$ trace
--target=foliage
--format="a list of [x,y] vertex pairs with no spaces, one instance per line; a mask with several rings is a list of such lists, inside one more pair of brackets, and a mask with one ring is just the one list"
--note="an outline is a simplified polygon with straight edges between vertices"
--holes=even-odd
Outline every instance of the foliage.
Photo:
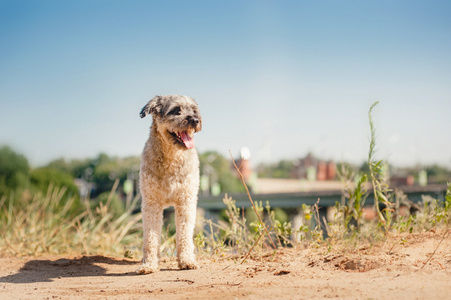
[[30,182],[33,187],[39,191],[46,192],[50,184],[60,188],[64,187],[66,188],[66,192],[70,194],[69,196],[74,195],[74,196],[78,195],[78,189],[74,182],[74,178],[69,174],[55,169],[49,168],[41,168],[33,169],[30,173]]
[[[235,253],[238,259],[244,258],[249,251],[257,244],[260,250],[271,247],[270,238],[264,236],[265,228],[265,222],[270,224],[267,228],[270,235],[278,240],[278,245],[283,246],[291,245],[291,241],[290,236],[294,230],[291,227],[291,223],[286,220],[281,220],[284,218],[283,213],[277,212],[270,207],[268,202],[264,208],[261,203],[255,203],[256,210],[265,221],[262,224],[256,216],[253,221],[246,220],[246,215],[250,215],[250,213],[243,214],[242,210],[235,205],[235,201],[226,195],[223,201],[227,208],[225,212],[227,219],[218,221],[218,223],[214,223],[210,220],[203,220],[204,226],[198,229],[199,231],[195,237],[195,244],[200,254],[206,254],[211,256],[221,254],[228,251]],[[209,229],[209,233],[205,231],[205,228]],[[277,218],[278,213],[281,219]]]
[[[369,117],[370,128],[371,132],[370,145],[368,157],[368,161],[370,177],[372,183],[374,199],[374,206],[376,210],[379,220],[381,226],[384,226],[386,231],[389,229],[390,224],[391,212],[392,204],[389,199],[389,194],[391,191],[386,180],[386,175],[385,173],[387,170],[382,160],[377,161],[374,159],[376,148],[376,142],[375,129],[372,117],[372,109],[380,102],[375,102],[370,108],[368,115]],[[380,207],[380,203],[385,206],[385,215],[381,212]]]
[[290,178],[292,177],[293,165],[293,161],[291,160],[282,160],[277,163],[269,164],[261,164],[258,168],[258,175],[259,177],[268,178]]
[[221,187],[222,192],[227,193],[238,193],[246,191],[232,171],[231,165],[230,161],[216,151],[207,151],[199,155],[200,165],[200,171],[201,175],[205,175],[209,176],[212,183],[217,182]]
[[[0,217],[0,227],[5,229],[0,232],[0,254],[17,256],[51,254],[96,254],[132,257],[140,257],[140,249],[142,241],[141,214],[133,214],[140,199],[136,196],[120,215],[116,213],[112,205],[116,190],[111,191],[106,200],[101,201],[93,207],[86,198],[83,213],[75,213],[70,209],[74,204],[75,198],[67,196],[65,188],[50,187],[46,194],[40,193],[35,194],[27,206],[19,208],[13,201],[10,205],[4,205],[5,197],[0,202],[2,213]],[[211,220],[202,220],[202,224],[197,229],[194,239],[199,255],[215,259],[227,253],[231,253],[237,262],[243,262],[244,257],[261,258],[267,250],[274,249],[268,238],[263,232],[262,224],[268,224],[267,229],[278,247],[290,247],[298,245],[310,246],[314,249],[321,249],[325,245],[328,251],[358,251],[362,244],[372,244],[384,240],[377,223],[361,221],[359,227],[351,226],[343,227],[343,215],[335,214],[339,216],[326,225],[327,238],[324,235],[318,213],[318,205],[310,206],[303,204],[300,211],[303,221],[299,228],[294,228],[290,221],[277,218],[277,212],[268,203],[263,207],[262,203],[255,203],[257,210],[262,216],[264,222],[248,222],[241,209],[236,207],[234,199],[226,196],[223,200],[226,206],[226,219],[215,222]],[[451,222],[451,184],[449,184],[444,202],[426,196],[420,205],[416,205],[417,213],[402,214],[399,207],[394,211],[401,217],[392,219],[391,233],[408,233],[406,234],[435,230],[444,226],[448,227]],[[169,256],[175,255],[175,232],[169,231],[164,236],[160,251]],[[405,242],[409,237],[405,235],[399,238],[399,243]],[[404,198],[400,201],[404,206],[410,202]],[[358,194],[353,189],[352,194]]]
[[[112,157],[102,153],[95,158],[82,160],[73,160],[67,161],[63,159],[58,159],[49,163],[46,167],[57,169],[71,174],[76,178],[80,178],[95,184],[95,193],[91,196],[95,197],[111,190],[117,178],[123,183],[127,178],[137,180],[140,162],[140,157],[133,156],[124,158]],[[232,171],[229,161],[217,152],[209,151],[199,155],[201,174],[212,173],[213,180],[219,183],[223,192],[229,192],[236,193],[245,191],[243,187]]]
[[10,193],[19,189],[23,189],[26,188],[29,171],[29,165],[27,159],[22,155],[15,153],[10,147],[4,146],[0,148],[0,198],[3,196],[9,196]]
[[64,158],[61,158],[54,160],[47,164],[46,167],[52,169],[58,170],[65,173],[71,174],[76,178],[81,178],[83,177],[86,166],[90,166],[90,161],[89,159],[81,160],[76,159],[68,161],[67,162]]
[[[75,161],[55,160],[46,167],[29,171],[27,159],[4,146],[0,152],[0,187],[14,189],[12,194],[0,196],[0,251],[1,255],[84,254],[123,255],[127,257],[140,256],[139,251],[142,241],[141,213],[135,214],[139,196],[132,198],[129,193],[124,207],[117,189],[121,180],[136,173],[139,158],[120,159],[101,154],[94,160]],[[298,216],[302,221],[298,228],[294,227],[284,211],[259,202],[254,204],[254,211],[244,211],[236,206],[234,200],[226,195],[223,201],[226,206],[225,218],[218,221],[203,220],[196,230],[194,241],[199,254],[214,259],[228,252],[233,254],[234,259],[244,262],[248,257],[262,259],[265,251],[280,247],[309,246],[313,249],[325,249],[329,251],[358,251],[371,248],[380,241],[385,247],[388,235],[395,236],[396,243],[403,244],[409,239],[409,235],[420,232],[442,230],[447,234],[451,221],[451,184],[448,184],[444,201],[427,196],[418,204],[410,202],[406,195],[399,191],[390,191],[386,182],[386,163],[374,159],[376,146],[375,131],[371,113],[377,102],[370,107],[369,115],[371,134],[367,168],[367,173],[357,173],[356,168],[342,164],[340,177],[346,187],[343,191],[343,200],[335,206],[334,220],[320,220],[318,203],[312,206],[301,204]],[[78,199],[73,181],[75,175],[88,180],[105,180],[104,188],[111,185],[110,191],[101,193],[95,201],[84,199],[82,211],[74,209]],[[220,177],[225,188],[236,189],[226,181],[237,180],[230,171],[230,163],[216,152],[208,152],[200,155],[201,167],[211,166]],[[368,196],[367,185],[368,179],[372,184],[378,221],[365,220],[363,207]],[[175,254],[175,232],[168,226],[160,248],[161,252],[171,256]],[[394,245],[386,249],[390,253]]]
[[46,167],[55,169],[69,173],[76,178],[81,178],[88,182],[93,182],[96,188],[93,196],[96,196],[105,192],[109,192],[113,187],[115,180],[118,179],[123,182],[130,177],[137,179],[140,158],[135,156],[125,158],[111,157],[106,154],[102,153],[95,158],[82,160],[73,160],[67,161],[63,159],[58,159],[51,162]]
[[[70,174],[54,169],[44,167],[31,170],[30,175],[30,193],[34,195],[40,193],[45,194],[49,190],[57,188],[64,190],[64,195],[61,197],[68,198],[74,198],[71,208],[70,206],[70,212],[81,212],[83,204],[82,206],[78,192],[78,188],[74,182],[74,178]],[[27,206],[30,201],[30,199],[22,199],[23,204]]]
[[[353,181],[354,177],[352,175],[344,174],[339,175],[343,177],[345,182],[347,182],[347,186],[343,193],[344,203],[341,204],[337,202],[335,206],[336,213],[335,214],[335,218],[339,214],[341,214],[343,221],[343,227],[351,231],[355,230],[359,231],[361,226],[363,222],[363,209],[367,196],[368,196],[366,187],[367,181],[367,174],[362,174],[355,184],[348,181]],[[352,189],[350,185],[355,185]]]
[[[433,183],[446,183],[451,180],[451,170],[445,167],[434,164],[435,165],[425,166],[424,169],[426,170],[428,177],[428,182]],[[418,172],[415,173],[418,174]]]

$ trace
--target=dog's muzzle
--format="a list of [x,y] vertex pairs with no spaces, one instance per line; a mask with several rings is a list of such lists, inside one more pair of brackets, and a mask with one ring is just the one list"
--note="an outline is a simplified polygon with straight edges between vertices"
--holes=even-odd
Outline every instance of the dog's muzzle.
[[190,125],[196,127],[199,125],[200,120],[197,118],[192,116],[188,116],[187,118],[189,126]]
[[172,132],[168,131],[174,139],[174,141],[182,146],[187,147],[185,148],[190,149],[194,148],[194,144],[195,145],[193,137],[186,131]]

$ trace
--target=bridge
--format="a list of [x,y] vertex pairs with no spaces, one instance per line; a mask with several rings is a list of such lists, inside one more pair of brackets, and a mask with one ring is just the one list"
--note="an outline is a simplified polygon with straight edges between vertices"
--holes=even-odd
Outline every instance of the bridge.
[[[272,208],[300,208],[302,204],[313,205],[320,199],[319,206],[324,207],[334,206],[336,202],[342,202],[342,190],[334,190],[330,191],[301,192],[293,193],[261,194],[250,194],[254,202],[261,202],[266,205],[267,200]],[[399,188],[407,197],[411,202],[417,203],[421,201],[423,196],[427,195],[444,202],[447,187],[444,183],[439,185],[417,186],[401,186]],[[206,210],[213,210],[211,211],[226,209],[226,205],[222,201],[225,195],[221,195],[216,197],[212,196],[199,196],[198,206]],[[247,194],[231,194],[230,197],[236,201],[236,206],[239,207],[247,208],[252,206]],[[371,189],[368,189],[369,193],[368,197],[365,202],[366,206],[374,204],[374,196]]]
[[[330,190],[328,191],[302,192],[290,193],[264,194],[250,194],[254,202],[261,202],[264,207],[268,201],[271,208],[281,208],[285,210],[296,227],[300,221],[295,221],[297,215],[301,214],[300,210],[303,204],[312,206],[319,201],[318,205],[319,207],[318,213],[321,220],[327,216],[327,208],[335,206],[336,202],[342,203],[342,190]],[[429,196],[440,201],[444,201],[447,187],[444,183],[440,185],[416,186],[404,186],[397,188],[406,195],[409,200],[415,203],[419,203],[423,200],[423,196]],[[199,196],[198,207],[204,209],[204,218],[216,221],[219,217],[220,211],[226,209],[226,205],[222,202],[225,195],[221,195],[216,197],[212,196]],[[235,202],[236,207],[243,208],[253,207],[247,194],[233,194],[228,196],[237,202]],[[367,189],[369,193],[364,205],[374,205],[374,195],[371,188]]]

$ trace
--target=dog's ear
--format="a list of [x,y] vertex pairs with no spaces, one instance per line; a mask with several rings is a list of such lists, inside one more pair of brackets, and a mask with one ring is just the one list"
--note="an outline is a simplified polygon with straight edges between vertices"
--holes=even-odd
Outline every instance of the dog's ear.
[[143,118],[147,116],[149,114],[155,115],[160,114],[161,108],[161,96],[156,96],[148,102],[142,109],[140,113],[140,117]]

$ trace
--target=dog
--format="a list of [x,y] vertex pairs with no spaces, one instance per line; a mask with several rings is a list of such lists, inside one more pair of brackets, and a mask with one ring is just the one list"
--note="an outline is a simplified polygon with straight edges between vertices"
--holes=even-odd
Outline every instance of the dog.
[[199,109],[195,100],[189,97],[180,95],[155,96],[143,107],[140,113],[141,119],[151,114],[153,119],[150,131],[150,135],[146,143],[141,157],[140,174],[140,190],[142,198],[143,240],[143,256],[142,263],[136,273],[141,274],[153,273],[159,271],[159,252],[163,219],[163,209],[173,205],[175,210],[177,261],[180,269],[197,269],[194,251],[193,235],[196,217],[197,198],[199,187],[199,160],[193,138],[194,134],[202,129],[202,121]]

